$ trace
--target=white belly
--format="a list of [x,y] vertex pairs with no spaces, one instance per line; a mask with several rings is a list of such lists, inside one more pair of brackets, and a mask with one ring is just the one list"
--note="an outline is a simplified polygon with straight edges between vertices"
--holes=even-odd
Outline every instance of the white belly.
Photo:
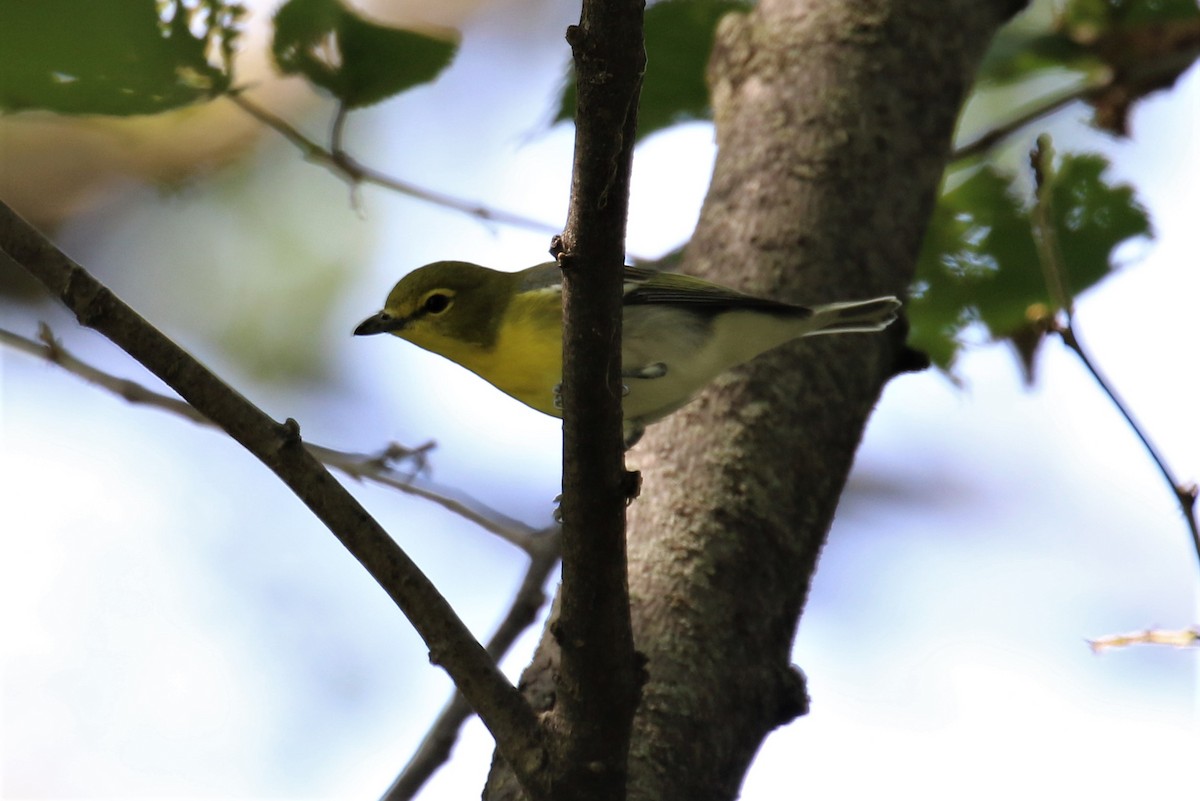
[[769,315],[758,312],[727,312],[709,320],[668,307],[641,306],[627,309],[623,321],[623,366],[626,371],[636,371],[657,364],[666,365],[666,374],[657,378],[624,378],[629,390],[623,401],[624,418],[645,424],[657,420],[684,405],[706,385],[723,372],[764,352],[804,334],[812,328],[811,320]]

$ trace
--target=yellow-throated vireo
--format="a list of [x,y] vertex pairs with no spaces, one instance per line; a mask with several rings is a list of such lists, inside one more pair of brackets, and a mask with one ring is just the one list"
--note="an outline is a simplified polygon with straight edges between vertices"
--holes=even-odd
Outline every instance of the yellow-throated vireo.
[[[645,426],[679,409],[720,373],[797,337],[820,334],[881,331],[895,319],[901,302],[893,296],[804,307],[756,297],[686,275],[626,266],[623,306],[622,372],[626,393],[623,399],[624,433],[627,447],[639,438]],[[419,268],[402,278],[391,291],[382,310],[360,323],[355,335],[390,333],[460,364],[516,399],[548,415],[562,416],[558,398],[562,367],[561,271],[553,262],[509,274],[466,262],[440,261]]]

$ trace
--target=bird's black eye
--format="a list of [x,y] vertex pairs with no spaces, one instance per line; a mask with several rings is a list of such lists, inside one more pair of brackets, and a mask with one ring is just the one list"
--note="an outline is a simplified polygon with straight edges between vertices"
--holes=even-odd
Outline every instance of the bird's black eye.
[[444,311],[450,306],[451,298],[448,294],[436,292],[426,297],[422,305],[422,310],[427,313],[432,314],[438,314]]

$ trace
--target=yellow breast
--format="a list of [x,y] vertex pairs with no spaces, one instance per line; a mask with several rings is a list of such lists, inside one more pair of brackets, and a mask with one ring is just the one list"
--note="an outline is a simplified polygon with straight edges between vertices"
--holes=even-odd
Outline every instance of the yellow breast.
[[510,314],[500,330],[485,372],[476,371],[501,390],[543,413],[561,417],[561,411],[554,406],[554,389],[561,381],[562,365],[561,324],[558,317],[553,318],[553,326],[547,327],[546,320],[539,315]]
[[513,299],[492,343],[487,346],[444,335],[428,327],[414,328],[397,333],[402,337],[419,346],[443,356],[472,371],[504,392],[537,410],[561,418],[561,411],[554,406],[554,389],[561,382],[562,362],[561,329],[561,311],[557,294],[551,300],[538,293],[528,293]]

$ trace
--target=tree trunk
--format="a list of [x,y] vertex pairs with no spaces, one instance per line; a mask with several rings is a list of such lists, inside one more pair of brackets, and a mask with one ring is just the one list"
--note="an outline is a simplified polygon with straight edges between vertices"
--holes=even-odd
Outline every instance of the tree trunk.
[[[903,344],[903,325],[884,334],[820,337],[787,346],[721,378],[688,407],[651,429],[629,461],[644,472],[644,491],[629,511],[629,577],[636,647],[647,659],[648,680],[637,715],[629,766],[629,798],[643,801],[734,799],[746,770],[767,732],[804,712],[807,701],[802,674],[790,665],[791,646],[813,573],[865,423]],[[1023,3],[975,0],[762,0],[750,14],[726,17],[719,29],[709,73],[719,149],[712,185],[681,269],[760,295],[806,304],[905,293],[950,145],[956,115],[991,35]],[[553,639],[547,636],[522,682],[543,705],[554,703],[548,688],[557,664]],[[494,771],[486,798],[513,797],[502,789],[502,768]]]

